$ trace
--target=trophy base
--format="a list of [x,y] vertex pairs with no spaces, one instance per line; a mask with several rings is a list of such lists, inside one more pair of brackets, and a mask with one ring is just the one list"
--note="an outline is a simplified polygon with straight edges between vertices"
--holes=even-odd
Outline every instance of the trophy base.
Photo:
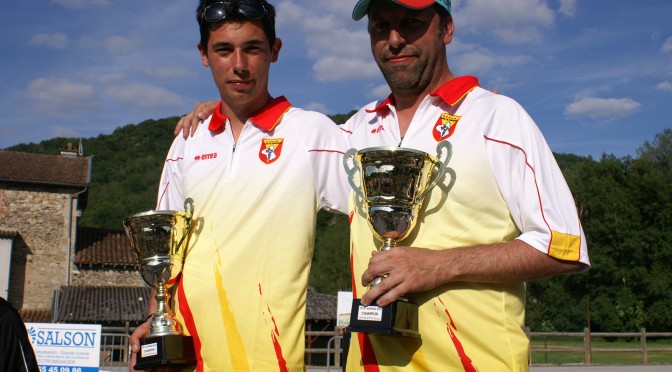
[[162,335],[160,336],[149,336],[140,342],[140,350],[137,355],[136,364],[134,368],[138,370],[148,369],[152,367],[175,365],[181,365],[196,364],[196,360],[192,336],[176,335]]
[[418,330],[418,305],[405,301],[399,300],[383,308],[376,306],[361,306],[361,299],[354,299],[352,304],[351,317],[350,323],[347,329],[351,332],[356,332],[378,334],[414,337],[420,337]]

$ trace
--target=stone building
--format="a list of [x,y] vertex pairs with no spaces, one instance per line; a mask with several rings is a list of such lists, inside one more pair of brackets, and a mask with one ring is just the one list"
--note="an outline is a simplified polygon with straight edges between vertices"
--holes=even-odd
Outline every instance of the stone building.
[[0,151],[0,232],[0,296],[6,297],[17,309],[36,310],[51,310],[54,292],[70,284],[72,276],[75,235],[78,217],[85,206],[91,171],[91,157],[83,157],[70,148],[57,155],[49,155],[4,151]]

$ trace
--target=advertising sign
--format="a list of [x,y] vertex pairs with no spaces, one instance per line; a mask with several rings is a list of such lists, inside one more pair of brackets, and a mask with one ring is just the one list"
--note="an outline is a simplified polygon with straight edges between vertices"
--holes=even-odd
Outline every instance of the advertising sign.
[[26,328],[38,362],[40,372],[98,372],[100,364],[101,325],[34,323],[26,323]]

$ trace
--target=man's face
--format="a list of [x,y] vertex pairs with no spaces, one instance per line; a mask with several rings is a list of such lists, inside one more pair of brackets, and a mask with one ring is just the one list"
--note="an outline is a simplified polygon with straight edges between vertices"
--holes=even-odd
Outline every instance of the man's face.
[[271,49],[259,20],[240,22],[225,22],[217,28],[210,31],[210,37],[207,47],[207,52],[199,45],[202,61],[205,66],[210,68],[222,99],[224,103],[233,108],[241,106],[256,106],[266,102],[268,95],[268,79],[270,64],[277,60],[280,47],[279,38]]
[[390,1],[374,0],[371,5],[369,16],[369,29],[372,52],[378,65],[393,93],[398,94],[420,94],[439,79],[445,65],[445,45],[452,40],[452,22],[445,30],[441,29],[439,17],[435,9],[431,7],[420,10],[412,10]]

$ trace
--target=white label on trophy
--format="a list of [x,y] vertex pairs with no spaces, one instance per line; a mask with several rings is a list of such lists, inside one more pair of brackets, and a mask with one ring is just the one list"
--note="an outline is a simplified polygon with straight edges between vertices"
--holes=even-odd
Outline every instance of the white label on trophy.
[[359,306],[357,318],[358,320],[369,321],[378,321],[378,322],[382,320],[383,310],[381,307],[375,306],[370,306],[366,307],[362,306]]
[[157,343],[153,343],[151,344],[147,344],[142,346],[141,349],[141,357],[143,358],[157,355],[158,353],[158,345]]

